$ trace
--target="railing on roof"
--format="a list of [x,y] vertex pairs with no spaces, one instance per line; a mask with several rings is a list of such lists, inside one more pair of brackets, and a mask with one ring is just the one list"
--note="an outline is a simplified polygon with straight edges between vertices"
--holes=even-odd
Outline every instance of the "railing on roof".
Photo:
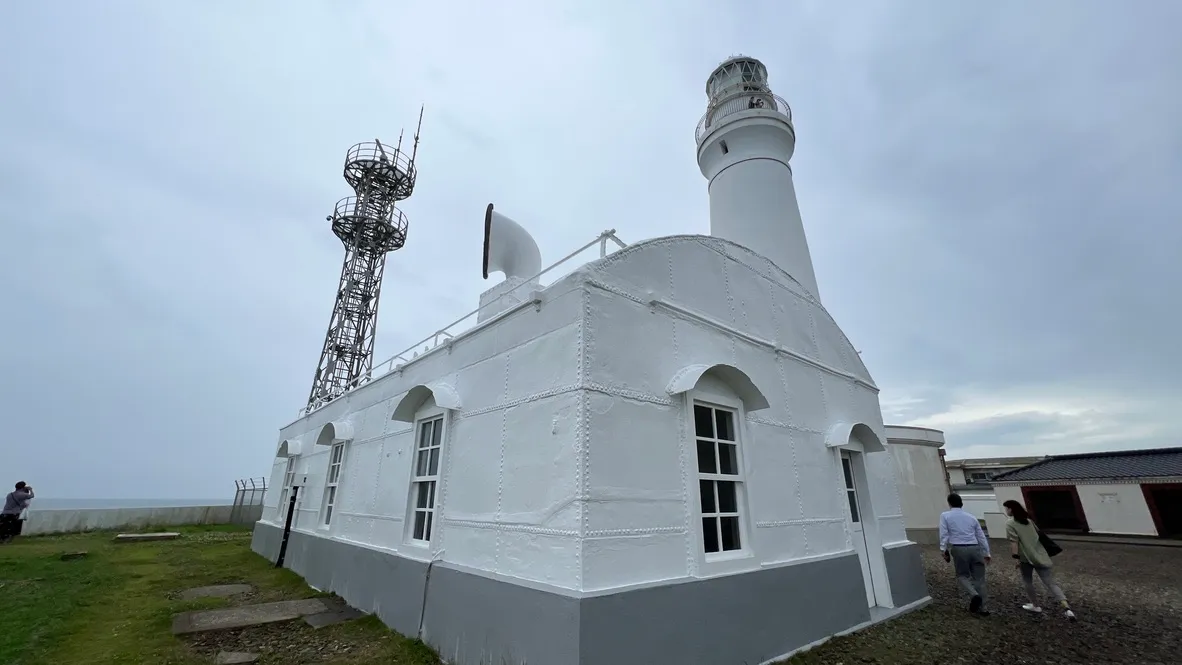
[[784,116],[790,124],[792,120],[791,108],[783,98],[765,90],[740,90],[729,94],[710,104],[697,126],[695,133],[695,140],[700,143],[705,136],[724,118],[738,113],[750,111],[762,111]]
[[[369,372],[351,381],[340,395],[307,406],[300,410],[299,417],[309,414],[348,394],[362,385],[419,358],[443,345],[449,344],[458,333],[453,330],[482,311],[493,306],[495,302],[506,295],[526,286],[537,288],[535,281],[598,243],[600,259],[608,254],[608,241],[614,243],[619,250],[628,246],[615,235],[616,229],[610,229],[602,232],[592,240],[545,268],[522,283],[508,290],[498,298],[468,313],[413,344],[407,348],[384,361],[373,366]],[[497,316],[484,323],[497,320]]]

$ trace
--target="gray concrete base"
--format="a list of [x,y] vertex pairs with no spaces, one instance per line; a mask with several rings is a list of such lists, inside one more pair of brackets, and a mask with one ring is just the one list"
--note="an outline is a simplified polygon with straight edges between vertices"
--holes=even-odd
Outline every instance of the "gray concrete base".
[[939,532],[938,528],[909,528],[905,530],[907,538],[911,541],[920,545],[939,545]]
[[895,607],[902,607],[929,596],[920,547],[915,542],[901,545],[882,548],[891,589],[892,601]]
[[[550,665],[651,665],[655,663],[714,665],[763,662],[872,620],[855,553],[715,578],[679,580],[657,586],[602,593],[584,594],[478,572],[437,561],[433,566],[363,547],[293,531],[289,540],[285,564],[318,589],[335,592],[353,607],[375,614],[392,629],[412,638],[420,634],[449,664],[468,665],[543,663]],[[926,597],[926,588],[916,546],[910,545],[886,551],[894,601]],[[281,539],[281,529],[259,522],[252,541],[252,550],[274,562]]]

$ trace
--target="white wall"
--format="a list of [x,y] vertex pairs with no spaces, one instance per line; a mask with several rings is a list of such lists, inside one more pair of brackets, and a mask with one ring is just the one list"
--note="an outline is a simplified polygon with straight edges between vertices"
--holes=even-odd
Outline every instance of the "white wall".
[[40,535],[117,529],[136,530],[159,527],[190,525],[211,525],[230,524],[233,517],[239,524],[248,524],[256,521],[262,511],[260,505],[240,506],[237,510],[231,505],[215,506],[197,506],[146,508],[48,510],[29,509],[27,520],[22,529],[22,535]]
[[[888,449],[895,469],[905,527],[909,529],[938,529],[940,514],[946,509],[947,487],[938,447],[924,444],[910,444],[890,437]],[[893,428],[888,426],[887,431],[890,436]]]
[[[527,307],[457,338],[449,348],[440,347],[283,428],[279,440],[301,440],[301,453],[296,459],[297,475],[309,474],[309,486],[301,490],[295,529],[320,536],[339,539],[417,559],[441,558],[454,563],[569,588],[578,588],[580,575],[574,452],[578,397],[578,354],[583,291],[569,284],[550,289],[542,308]],[[462,397],[461,408],[448,412],[436,505],[437,519],[428,548],[409,541],[408,504],[415,446],[413,423],[393,420],[394,410],[415,386],[443,381]],[[314,444],[322,429],[330,423],[347,424],[353,431],[346,445],[338,500],[330,526],[323,526],[322,517],[330,446]],[[277,459],[266,501],[268,521],[282,525],[277,504],[287,460]],[[433,399],[420,407],[419,414],[434,405]]]
[[1076,487],[1091,532],[1111,534],[1157,536],[1157,530],[1139,484],[1100,485],[1094,484],[1081,484]]
[[952,485],[963,485],[967,484],[966,477],[963,469],[959,468],[948,468],[948,482]]
[[999,512],[1001,509],[994,491],[990,490],[965,490],[958,492],[964,502],[963,509],[979,519],[984,519],[986,514]]
[[[435,557],[474,568],[569,588],[591,590],[666,579],[726,572],[850,550],[840,466],[825,437],[835,423],[866,424],[882,442],[886,440],[875,387],[855,350],[821,306],[766,260],[721,239],[688,236],[639,243],[584,268],[546,289],[542,306],[521,309],[358,389],[282,430],[280,440],[300,439],[297,473],[310,475],[295,528],[421,559]],[[742,369],[772,406],[744,415],[740,446],[746,481],[748,555],[724,568],[702,566],[696,470],[684,393],[670,394],[672,378],[688,365],[721,363]],[[391,419],[396,407],[414,386],[441,381],[454,388],[461,406],[448,412],[438,509],[443,521],[429,548],[408,544],[405,528],[414,443],[410,424]],[[889,453],[867,454],[864,510],[873,556],[881,558],[881,544],[906,541],[900,498]],[[346,449],[340,499],[329,528],[320,526],[329,448],[313,442],[330,422],[351,433]],[[267,501],[274,524],[285,460],[277,460]]]
[[[1075,486],[1091,533],[1100,534],[1156,536],[1157,530],[1140,486],[1136,484],[1080,484]],[[998,505],[1009,499],[1017,500],[1025,505],[1020,487],[995,487]]]
[[[608,394],[589,397],[590,450],[586,473],[588,534],[584,545],[585,589],[605,588],[648,580],[717,574],[850,550],[842,480],[836,451],[826,446],[826,433],[836,422],[865,423],[885,442],[879,400],[861,359],[825,310],[763,258],[714,238],[679,237],[663,239],[614,254],[589,269],[588,310],[591,314],[585,338],[588,380]],[[771,406],[747,413],[741,441],[748,516],[743,519],[751,552],[721,568],[703,559],[697,475],[688,401],[667,392],[671,379],[686,367],[726,364],[743,371]],[[879,543],[906,541],[898,488],[888,452],[867,455],[867,494],[861,497]],[[708,388],[742,402],[742,394],[706,374]],[[776,352],[777,343],[792,353]]]

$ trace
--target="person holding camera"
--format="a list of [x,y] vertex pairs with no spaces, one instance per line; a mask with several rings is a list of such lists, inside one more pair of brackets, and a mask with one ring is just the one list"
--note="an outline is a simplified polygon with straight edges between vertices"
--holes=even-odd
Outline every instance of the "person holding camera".
[[24,510],[28,508],[34,496],[33,488],[23,481],[15,483],[15,490],[6,496],[3,509],[0,513],[0,543],[7,543],[20,533],[21,527],[20,517]]

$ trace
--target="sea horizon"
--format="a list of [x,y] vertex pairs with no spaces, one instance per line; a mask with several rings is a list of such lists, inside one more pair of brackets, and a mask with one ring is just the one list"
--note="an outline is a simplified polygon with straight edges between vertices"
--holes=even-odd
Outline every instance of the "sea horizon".
[[78,498],[38,497],[33,500],[29,508],[30,512],[42,510],[116,509],[121,508],[168,508],[192,506],[202,506],[233,505],[235,499],[231,496],[227,498],[182,499],[146,499],[138,498],[132,499],[122,498]]

